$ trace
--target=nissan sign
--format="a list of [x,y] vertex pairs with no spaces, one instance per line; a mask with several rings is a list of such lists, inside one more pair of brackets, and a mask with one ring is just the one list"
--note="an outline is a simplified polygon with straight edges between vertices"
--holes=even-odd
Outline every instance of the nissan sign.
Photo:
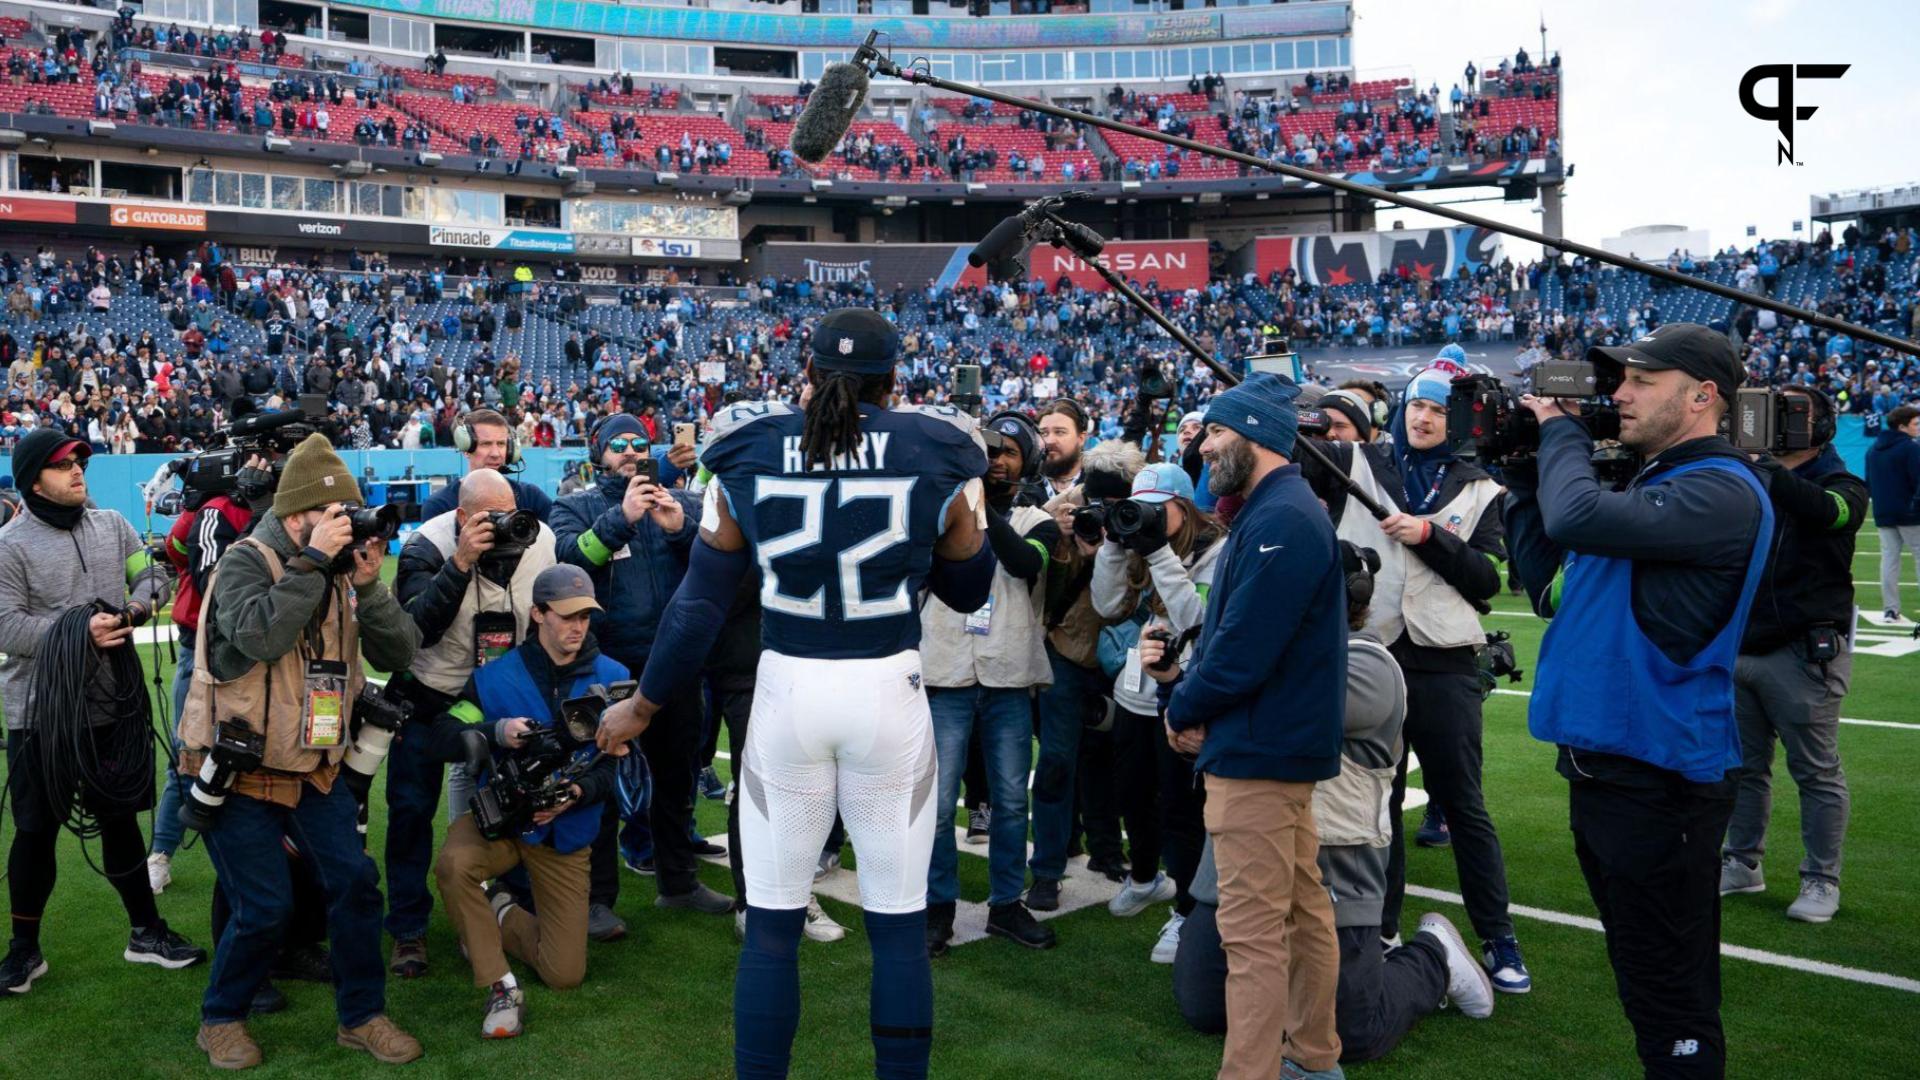
[[[1161,289],[1181,290],[1206,286],[1209,279],[1209,260],[1207,242],[1203,240],[1173,240],[1169,241],[1115,241],[1107,244],[1099,261],[1128,281],[1143,284],[1154,281]],[[1106,283],[1092,267],[1070,251],[1040,244],[1030,251],[1030,276],[1051,288],[1064,275],[1074,286],[1099,291],[1107,289]]]

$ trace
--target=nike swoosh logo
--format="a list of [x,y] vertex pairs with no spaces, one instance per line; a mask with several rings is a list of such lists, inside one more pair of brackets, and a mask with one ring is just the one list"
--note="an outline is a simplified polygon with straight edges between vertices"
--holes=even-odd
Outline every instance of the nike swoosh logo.
[[1283,548],[1282,544],[1274,545],[1260,545],[1258,549],[1260,553],[1266,553]]

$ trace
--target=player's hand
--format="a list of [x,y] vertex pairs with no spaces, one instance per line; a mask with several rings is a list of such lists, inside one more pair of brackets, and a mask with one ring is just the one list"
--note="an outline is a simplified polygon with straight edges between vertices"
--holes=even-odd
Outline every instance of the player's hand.
[[104,650],[122,645],[131,637],[132,628],[123,624],[122,615],[107,613],[99,613],[92,616],[89,621],[90,636],[96,648]]
[[1425,519],[1401,512],[1396,512],[1379,522],[1380,529],[1391,538],[1405,545],[1416,546],[1424,542],[1431,535],[1431,523]]
[[1168,725],[1166,729],[1169,746],[1178,753],[1190,756],[1197,756],[1203,747],[1206,736],[1206,726],[1202,725],[1191,729],[1176,731]]
[[501,728],[501,740],[508,749],[517,749],[525,743],[533,728],[531,721],[526,718],[515,717],[505,720]]
[[667,461],[681,471],[691,473],[697,462],[697,448],[692,444],[683,444],[672,444],[667,453]]
[[325,508],[324,516],[313,528],[307,544],[330,561],[352,542],[352,524],[340,503],[332,503]]
[[596,743],[601,751],[614,756],[625,756],[629,751],[629,741],[638,738],[648,727],[659,707],[636,693],[626,699],[610,706],[604,711],[596,736]]
[[532,821],[535,826],[545,826],[561,815],[573,808],[574,802],[582,796],[582,791],[577,783],[569,786],[569,796],[560,803],[550,809],[536,812],[532,817]]
[[653,507],[650,514],[655,523],[666,532],[673,533],[680,531],[685,526],[685,510],[669,490],[658,487],[653,487]]
[[623,497],[622,512],[629,524],[635,524],[653,508],[652,492],[657,489],[657,485],[637,475],[631,479]]
[[480,558],[494,546],[496,538],[494,526],[491,520],[486,517],[475,515],[467,520],[459,529],[456,549],[452,558],[455,566],[464,574],[471,574]]
[[353,566],[350,578],[350,583],[359,589],[369,586],[378,580],[385,554],[385,543],[377,538],[371,538],[353,549]]
[[1580,408],[1577,401],[1570,399],[1540,397],[1529,394],[1521,396],[1520,403],[1534,413],[1539,422],[1543,424],[1548,420],[1563,416],[1576,417],[1580,415]]

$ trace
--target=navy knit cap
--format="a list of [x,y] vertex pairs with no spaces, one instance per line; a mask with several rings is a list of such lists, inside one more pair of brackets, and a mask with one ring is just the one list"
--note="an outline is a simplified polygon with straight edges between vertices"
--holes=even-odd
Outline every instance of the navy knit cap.
[[593,434],[593,455],[596,464],[606,451],[607,445],[613,438],[623,435],[645,437],[644,429],[636,417],[627,413],[620,413],[603,420]]
[[1300,393],[1300,387],[1287,378],[1268,372],[1257,372],[1239,384],[1212,398],[1207,407],[1205,418],[1207,424],[1218,424],[1236,432],[1245,438],[1284,456],[1292,457],[1297,432],[1298,416],[1294,401]]
[[873,310],[864,308],[843,308],[831,312],[822,318],[815,328],[811,343],[812,360],[821,368],[863,375],[885,374],[892,370],[898,353],[899,337],[894,325]]

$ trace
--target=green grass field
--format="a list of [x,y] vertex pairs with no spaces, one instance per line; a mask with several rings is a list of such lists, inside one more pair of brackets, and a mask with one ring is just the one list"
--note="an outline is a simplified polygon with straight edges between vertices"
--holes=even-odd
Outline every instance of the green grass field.
[[[1920,998],[1920,914],[1907,904],[1920,884],[1912,837],[1920,812],[1920,656],[1859,655],[1844,716],[1909,726],[1843,725],[1840,743],[1854,799],[1841,914],[1828,926],[1787,922],[1800,854],[1795,788],[1777,763],[1768,892],[1725,903],[1724,943],[1908,981],[1903,989],[1730,957],[1723,961],[1731,1072],[1737,1076],[1913,1077]],[[481,1001],[442,911],[428,936],[434,967],[426,979],[388,983],[390,1013],[424,1042],[428,1056],[409,1071],[429,1075],[708,1078],[731,1075],[731,981],[736,947],[729,919],[654,909],[652,879],[625,875],[619,909],[634,931],[623,942],[592,946],[588,983],[572,993],[549,993],[528,973],[527,1035],[505,1043],[483,1043],[477,1032]],[[1055,919],[1060,946],[1042,955],[993,938],[959,947],[935,964],[935,1076],[977,1078],[1211,1077],[1220,1041],[1188,1031],[1172,1008],[1169,968],[1146,961],[1164,911],[1122,921],[1098,905]],[[207,1065],[192,1043],[206,967],[173,972],[123,962],[124,915],[110,888],[89,871],[69,836],[42,943],[52,971],[25,997],[0,1002],[0,1076],[115,1078],[206,1075]],[[1428,1019],[1386,1061],[1350,1070],[1357,1078],[1622,1077],[1639,1074],[1598,933],[1519,915],[1517,925],[1537,985],[1528,997],[1501,997],[1493,1019],[1475,1023],[1447,1010]],[[1486,790],[1504,845],[1514,904],[1592,917],[1566,828],[1565,784],[1553,773],[1553,750],[1527,736],[1524,697],[1503,693],[1486,703]],[[796,1077],[870,1076],[867,1028],[868,958],[857,910],[829,899],[827,907],[850,931],[842,943],[801,947],[804,1011],[795,1057]],[[331,992],[313,984],[284,984],[293,1007],[251,1025],[267,1059],[262,1076],[376,1076],[382,1067],[334,1045]],[[160,909],[179,929],[205,945],[212,870],[199,849],[182,852]],[[1510,630],[1529,673],[1544,628],[1517,597],[1503,597],[1488,626]],[[1458,887],[1449,852],[1411,850],[1408,876],[1415,886],[1452,892]],[[1861,605],[1877,611],[1877,541],[1868,529],[1856,567]],[[986,860],[961,860],[963,899],[985,900]],[[1410,897],[1407,922],[1433,908],[1467,926],[1459,906]],[[724,806],[701,801],[702,831],[724,836]],[[1910,567],[1904,575],[1904,611],[1920,612]],[[724,867],[703,869],[709,885],[730,889]],[[370,841],[380,851],[383,821],[377,796]]]

